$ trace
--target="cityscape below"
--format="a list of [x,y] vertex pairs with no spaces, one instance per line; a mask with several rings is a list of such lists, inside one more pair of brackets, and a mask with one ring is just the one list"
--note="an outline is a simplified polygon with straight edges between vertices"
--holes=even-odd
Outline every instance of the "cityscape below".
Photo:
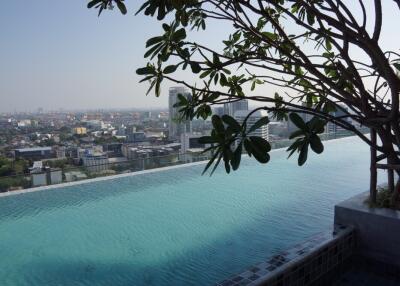
[[[210,154],[204,151],[208,146],[199,143],[198,138],[210,134],[212,127],[211,120],[195,119],[191,121],[180,118],[176,105],[179,93],[188,98],[192,95],[186,87],[170,87],[168,109],[134,110],[70,111],[46,112],[41,109],[33,113],[3,113],[0,117],[0,190],[2,192],[79,180],[100,176],[104,176],[205,160],[210,159]],[[275,121],[270,117],[271,122],[253,131],[253,135],[262,137],[270,142],[276,147],[284,147],[288,145],[278,143],[288,141],[289,136],[296,128],[291,121]],[[225,114],[232,116],[241,124],[249,113],[249,105],[247,100],[240,100],[213,107],[213,113],[221,116]],[[261,118],[270,115],[265,111],[257,111],[251,115],[247,123],[251,125]],[[325,135],[335,136],[344,130],[333,124],[327,124]]]

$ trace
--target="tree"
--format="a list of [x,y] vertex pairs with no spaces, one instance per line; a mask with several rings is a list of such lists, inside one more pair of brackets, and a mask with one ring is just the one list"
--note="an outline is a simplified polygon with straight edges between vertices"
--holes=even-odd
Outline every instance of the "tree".
[[28,188],[30,187],[30,183],[28,180],[21,176],[15,176],[11,177],[0,177],[0,192],[4,192],[8,191],[11,187],[17,187]]
[[[399,107],[400,77],[400,54],[392,50],[384,50],[380,42],[383,25],[382,1],[302,0],[259,0],[255,1],[241,0],[146,0],[137,13],[154,16],[161,21],[168,15],[174,16],[172,23],[162,23],[164,33],[148,40],[146,45],[148,49],[144,56],[149,59],[148,64],[136,72],[150,83],[149,91],[154,90],[156,97],[160,95],[161,83],[166,80],[192,88],[192,95],[190,99],[180,95],[179,105],[182,116],[191,119],[198,117],[206,118],[212,116],[213,129],[210,136],[202,138],[202,142],[213,144],[214,155],[207,165],[206,169],[223,161],[227,172],[239,168],[242,149],[263,164],[269,161],[269,143],[262,138],[250,136],[251,131],[269,122],[266,117],[247,129],[247,119],[240,125],[233,117],[212,115],[211,106],[244,99],[264,104],[250,113],[263,109],[279,120],[291,120],[299,129],[289,136],[296,141],[288,148],[289,154],[298,153],[298,164],[302,166],[306,162],[309,149],[317,153],[323,152],[323,144],[318,135],[323,132],[326,123],[332,123],[354,133],[371,147],[371,201],[376,199],[376,167],[389,169],[389,186],[393,191],[393,168],[399,173],[400,159],[398,149],[400,144]],[[187,32],[206,28],[221,22],[231,23],[233,31],[223,42],[223,50],[214,49],[208,45],[187,40]],[[89,2],[89,7],[98,6],[99,12],[115,3],[123,13],[127,13],[123,0],[94,0]],[[189,70],[201,80],[193,83],[180,80],[173,75],[178,69]],[[255,95],[253,91],[261,85],[278,86],[283,93]],[[400,0],[388,1],[396,11],[400,13]],[[358,126],[370,127],[371,137],[359,131]],[[307,114],[312,118],[306,122],[299,114]],[[380,160],[387,159],[387,164],[376,164]],[[394,199],[398,192],[393,192]]]
[[0,157],[0,177],[3,176],[8,176],[12,175],[13,171],[10,160],[6,159],[8,158]]

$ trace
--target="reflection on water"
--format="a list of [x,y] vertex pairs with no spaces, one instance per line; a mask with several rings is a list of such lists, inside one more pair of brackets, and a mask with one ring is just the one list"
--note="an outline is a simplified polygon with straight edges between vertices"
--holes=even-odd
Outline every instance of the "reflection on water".
[[203,166],[194,166],[166,171],[1,198],[0,203],[0,281],[2,286],[41,285],[209,285],[268,257],[274,252],[300,241],[313,234],[330,226],[332,222],[334,204],[368,188],[368,147],[354,137],[338,141],[326,143],[326,151],[320,156],[312,155],[304,167],[298,167],[294,159],[286,160],[287,153],[280,151],[273,152],[271,163],[262,166],[252,160],[244,159],[241,169],[236,173],[227,176],[221,168],[213,177],[200,176]]

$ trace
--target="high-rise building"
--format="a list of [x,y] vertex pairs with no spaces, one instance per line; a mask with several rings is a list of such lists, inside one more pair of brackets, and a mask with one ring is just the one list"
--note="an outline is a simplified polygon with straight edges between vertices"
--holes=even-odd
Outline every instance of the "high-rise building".
[[173,140],[180,139],[181,134],[188,133],[192,133],[192,124],[190,120],[180,120],[179,108],[173,107],[178,101],[178,95],[181,94],[187,98],[191,98],[191,94],[190,90],[185,87],[171,87],[169,90],[169,139]]
[[248,111],[249,109],[248,100],[244,99],[242,99],[242,100],[230,102],[224,104],[224,114],[230,115],[230,116],[234,117],[236,112],[239,111]]
[[[268,112],[264,110],[259,110],[255,112],[248,118],[247,123],[247,129],[249,128],[260,119],[264,117],[268,117]],[[261,137],[266,140],[269,140],[269,129],[268,125],[263,125],[263,126],[257,129],[249,134],[251,136],[256,136]],[[235,114],[234,118],[241,124],[243,123],[246,117],[249,113],[249,111],[241,110],[235,112]]]
[[[344,131],[346,130],[342,127],[335,124],[331,122],[328,122],[326,126],[325,131],[328,133],[334,133],[342,131]],[[338,107],[337,110],[333,112],[332,112],[329,114],[335,117],[340,117],[345,116],[348,109],[346,106],[342,105],[341,104],[339,109]],[[348,118],[346,119],[341,119],[350,123],[350,119]]]

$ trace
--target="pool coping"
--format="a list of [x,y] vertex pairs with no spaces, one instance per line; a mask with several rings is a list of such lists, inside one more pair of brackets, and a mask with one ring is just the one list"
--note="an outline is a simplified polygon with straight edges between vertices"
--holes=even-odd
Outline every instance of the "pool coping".
[[[185,163],[172,166],[163,167],[145,170],[139,171],[130,172],[121,174],[107,176],[76,181],[70,182],[66,182],[58,184],[30,188],[19,190],[0,193],[0,198],[9,196],[18,195],[51,189],[55,189],[85,184],[104,181],[134,176],[147,174],[181,168],[206,164],[209,160],[205,160],[196,162],[189,163]],[[325,141],[324,140],[324,144],[335,142],[341,140],[348,140],[358,136],[349,136],[347,137],[338,138]],[[283,146],[282,148],[272,149],[269,153],[280,151],[288,148]],[[243,155],[248,157],[247,153]]]
[[95,178],[80,180],[81,181],[68,182],[52,185],[37,187],[14,191],[5,192],[0,194],[0,198],[14,195],[18,195],[28,193],[40,191],[52,189],[56,189],[66,187],[90,183],[104,181],[116,179],[133,176],[141,175],[158,172],[181,168],[186,167],[200,165],[204,164],[208,161],[200,161],[198,162],[188,163],[171,166],[157,168],[145,170],[126,173]]
[[316,281],[347,259],[352,255],[355,245],[355,227],[336,224],[333,229],[318,233],[310,237],[302,242],[282,251],[277,252],[266,260],[253,265],[242,272],[231,276],[224,280],[217,283],[216,286],[256,286],[303,285],[308,285]]

